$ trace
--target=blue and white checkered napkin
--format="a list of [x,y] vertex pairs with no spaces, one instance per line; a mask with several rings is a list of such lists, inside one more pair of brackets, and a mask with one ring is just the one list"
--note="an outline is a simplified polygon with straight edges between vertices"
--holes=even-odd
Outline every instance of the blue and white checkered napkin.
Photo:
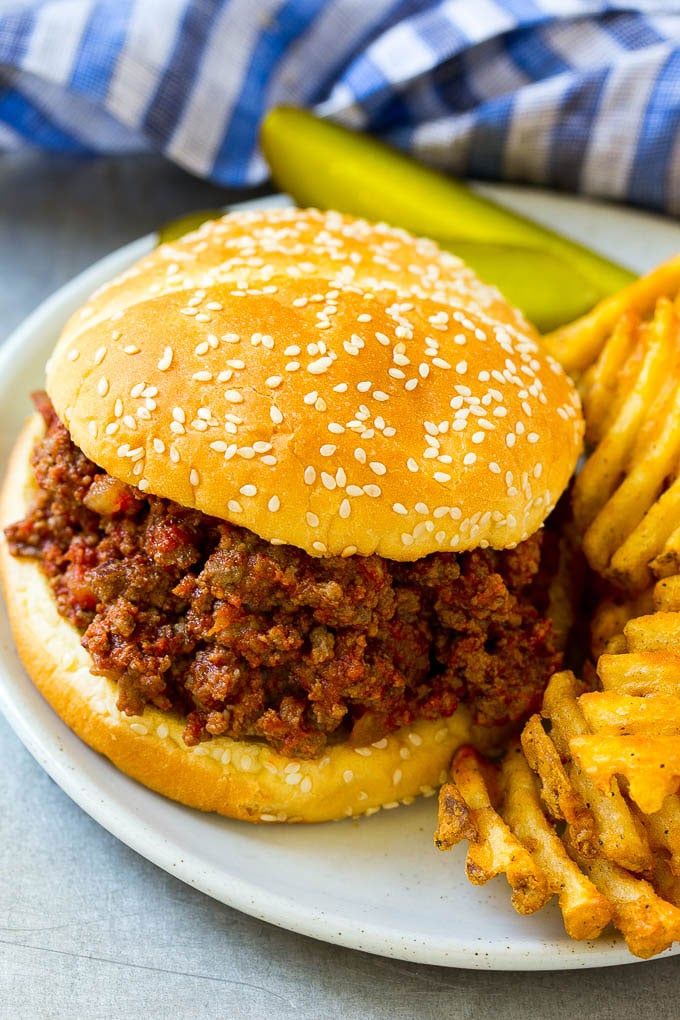
[[680,0],[303,0],[0,0],[0,149],[32,145],[70,153],[125,152],[155,148],[194,173],[230,185],[259,183],[267,173],[257,149],[258,125],[268,106],[282,103],[306,106],[346,123],[373,131],[428,161],[464,176],[534,182],[621,199],[680,214]]

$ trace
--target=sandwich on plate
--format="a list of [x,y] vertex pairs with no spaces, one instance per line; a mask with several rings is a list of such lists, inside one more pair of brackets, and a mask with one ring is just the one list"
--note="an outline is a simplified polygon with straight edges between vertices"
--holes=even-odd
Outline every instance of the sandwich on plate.
[[32,678],[53,707],[80,737],[141,783],[186,804],[252,821],[318,821],[366,813],[432,792],[461,743],[487,748],[537,709],[548,679],[562,663],[561,634],[555,619],[556,535],[544,525],[571,478],[581,449],[583,424],[575,386],[540,348],[532,326],[456,258],[402,231],[333,213],[281,209],[228,215],[158,249],[99,291],[67,324],[47,365],[46,386],[15,448],[2,494],[2,573],[17,646]]

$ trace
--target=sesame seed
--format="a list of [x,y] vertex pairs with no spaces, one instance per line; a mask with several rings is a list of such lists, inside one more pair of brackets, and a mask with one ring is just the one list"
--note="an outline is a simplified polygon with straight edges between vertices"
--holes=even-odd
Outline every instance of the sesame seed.
[[345,783],[349,784],[354,778],[354,774],[350,769],[343,771],[343,779]]
[[491,472],[497,474],[501,474],[501,469],[497,462],[489,462],[488,467]]
[[230,343],[235,343],[239,342],[240,338],[239,334],[232,332],[224,333],[221,338],[223,342]]
[[158,371],[167,371],[170,367],[172,363],[174,353],[172,347],[166,346],[161,357],[157,364]]
[[350,516],[351,512],[351,506],[349,501],[346,497],[341,503],[339,509],[339,516],[344,519],[346,519]]
[[153,447],[156,453],[163,454],[165,451],[165,443],[159,438],[155,437],[153,440]]
[[372,395],[375,400],[381,401],[385,401],[389,400],[389,395],[383,391],[375,390]]
[[80,353],[77,349],[72,349],[69,353],[67,357],[68,361],[74,362],[80,357]]
[[278,375],[268,377],[265,381],[265,385],[269,388],[277,388],[283,383],[283,378]]
[[407,381],[404,386],[405,390],[410,392],[416,388],[418,384],[418,378],[412,378]]
[[333,444],[323,444],[320,448],[320,452],[321,456],[326,457],[331,457],[336,451],[338,447]]
[[[435,472],[433,476],[435,480],[441,483],[446,483],[451,480],[451,476],[446,473],[437,471],[439,472]],[[464,461],[470,456],[475,456],[471,454],[468,454]]]
[[230,499],[227,504],[228,510],[233,513],[242,513],[243,508],[239,501],[234,499]]
[[410,472],[415,473],[419,471],[419,467],[416,461],[412,458],[408,458],[407,463],[407,467]]
[[105,358],[108,349],[104,346],[100,346],[95,353],[93,360],[94,366],[99,366]]
[[382,492],[381,488],[374,484],[363,485],[363,491],[370,497],[375,498],[379,498]]
[[97,386],[97,390],[98,394],[102,397],[106,396],[109,390],[109,383],[107,377],[101,377],[99,381]]
[[376,332],[375,336],[379,343],[384,346],[390,346],[390,339],[384,333],[380,332]]
[[314,468],[310,465],[305,468],[304,475],[304,480],[307,485],[311,485],[315,482],[316,478],[316,472]]
[[299,370],[301,364],[297,361],[291,361],[286,364],[285,370],[289,372],[293,372]]
[[307,365],[307,370],[310,374],[317,375],[325,373],[332,363],[332,358],[325,356]]
[[539,442],[539,436],[536,432],[532,432],[527,435],[527,441],[533,444]]
[[325,544],[319,541],[312,542],[312,548],[316,551],[322,554],[326,553],[327,551]]
[[269,500],[267,505],[270,512],[276,512],[280,509],[281,503],[280,499],[277,495],[273,495]]
[[330,491],[334,490],[337,486],[335,478],[327,472],[323,471],[320,474],[320,476],[323,486]]
[[516,440],[516,436],[512,433],[508,433],[505,440],[508,448],[512,448],[515,444]]
[[394,503],[392,506],[392,510],[396,513],[400,515],[407,515],[408,511],[404,505],[400,503]]
[[285,418],[279,408],[274,405],[272,405],[270,409],[270,415],[271,421],[275,424],[281,424]]
[[191,485],[195,487],[199,485],[200,479],[198,471],[193,467],[190,472],[189,480]]
[[254,497],[257,493],[257,487],[253,484],[244,484],[240,489],[240,494],[249,497]]
[[387,469],[383,463],[377,461],[373,461],[369,463],[369,468],[377,475],[383,475],[387,473]]
[[242,403],[244,399],[241,392],[233,389],[229,389],[225,391],[225,398],[228,402],[233,404]]
[[314,528],[318,527],[319,523],[319,518],[314,512],[308,511],[305,516],[307,522],[310,527]]

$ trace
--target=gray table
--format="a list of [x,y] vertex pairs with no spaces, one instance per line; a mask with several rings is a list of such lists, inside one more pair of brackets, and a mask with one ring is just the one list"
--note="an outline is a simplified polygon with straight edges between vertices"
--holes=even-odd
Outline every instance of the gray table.
[[[507,974],[438,969],[386,960],[319,943],[248,918],[188,888],[120,844],[79,809],[43,773],[0,718],[0,1018],[224,1017],[229,1018],[439,1018],[548,1020],[581,1016],[601,1020],[634,1017],[668,1020],[680,1016],[680,958],[626,968],[574,973]],[[225,202],[229,196],[151,157],[76,162],[32,155],[0,158],[0,339],[51,291],[100,256],[176,215]]]

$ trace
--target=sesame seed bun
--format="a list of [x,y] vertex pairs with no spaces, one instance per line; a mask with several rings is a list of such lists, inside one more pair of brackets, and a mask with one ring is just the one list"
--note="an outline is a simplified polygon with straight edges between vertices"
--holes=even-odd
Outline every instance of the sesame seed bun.
[[229,215],[157,250],[96,294],[66,326],[48,366],[47,389],[58,414],[83,452],[110,474],[146,491],[246,527],[270,542],[291,544],[314,556],[377,553],[394,560],[412,560],[437,551],[512,547],[539,529],[573,474],[583,430],[577,392],[557,364],[541,352],[534,330],[494,290],[481,283],[459,260],[404,232],[331,213],[283,209]]
[[[254,822],[317,822],[364,814],[410,802],[416,795],[432,795],[445,776],[452,754],[463,743],[471,741],[487,748],[499,734],[471,726],[468,711],[462,707],[449,719],[418,722],[362,749],[344,743],[330,746],[322,759],[295,761],[281,755],[264,743],[218,737],[190,749],[182,740],[183,720],[147,706],[142,716],[128,717],[116,708],[117,684],[90,671],[91,662],[76,629],[58,613],[55,598],[37,562],[10,555],[5,538],[0,536],[0,567],[10,619],[19,654],[32,680],[56,712],[81,739],[111,760],[120,770],[159,793],[192,807]],[[44,428],[37,414],[30,419],[15,446],[0,499],[0,527],[23,517],[36,490],[30,462],[31,449]]]

